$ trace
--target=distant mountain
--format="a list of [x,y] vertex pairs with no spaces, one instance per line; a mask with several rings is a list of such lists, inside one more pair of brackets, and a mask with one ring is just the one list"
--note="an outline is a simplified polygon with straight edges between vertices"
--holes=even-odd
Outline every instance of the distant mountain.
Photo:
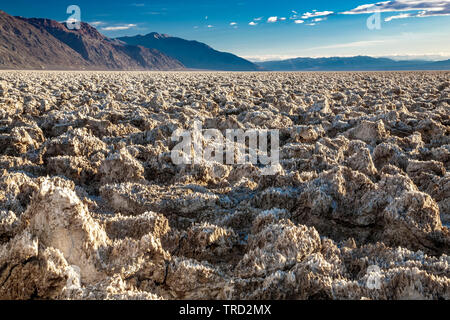
[[122,37],[118,39],[132,45],[140,45],[149,48],[154,48],[180,61],[185,67],[193,69],[217,70],[228,71],[257,71],[262,69],[259,66],[249,61],[232,54],[218,51],[203,43],[196,41],[189,41],[181,38],[173,37],[168,35],[155,33],[151,33],[146,35],[141,35],[130,37]]
[[73,69],[77,70],[84,69],[117,70],[176,70],[185,68],[177,59],[171,58],[157,50],[127,44],[120,41],[110,39],[100,34],[94,27],[82,22],[80,30],[69,30],[66,25],[53,20],[47,19],[13,17],[0,10],[0,68],[17,69]]
[[402,61],[397,61],[386,58],[376,58],[365,56],[358,56],[354,57],[342,57],[320,58],[300,58],[277,61],[271,61],[258,63],[258,65],[267,70],[276,71],[390,71],[413,70],[450,70],[450,60],[438,62],[434,62],[418,60]]
[[433,62],[429,64],[429,67],[433,68],[437,68],[437,70],[450,70],[450,58],[449,60],[440,61],[436,62]]

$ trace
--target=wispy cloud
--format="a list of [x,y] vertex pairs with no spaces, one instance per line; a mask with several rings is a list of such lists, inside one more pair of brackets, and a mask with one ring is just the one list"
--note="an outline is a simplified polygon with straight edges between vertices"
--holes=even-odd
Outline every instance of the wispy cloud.
[[95,27],[97,27],[105,24],[105,22],[101,21],[92,21],[94,22],[89,22],[89,24]]
[[145,11],[147,12],[143,12],[142,14],[149,15],[160,15],[164,13],[157,11]]
[[259,23],[257,23],[253,21],[248,24],[251,26],[255,26]]
[[370,4],[365,4],[348,11],[342,12],[342,14],[368,14],[378,12],[412,12],[397,15],[386,18],[385,21],[390,21],[396,19],[400,19],[416,17],[446,16],[450,15],[450,0],[395,0],[391,1],[387,1]]
[[257,55],[245,56],[247,55],[240,56],[243,58],[253,62],[261,62],[268,61],[283,60],[296,58],[299,56],[295,55],[282,55],[272,54],[268,54],[266,55]]
[[390,41],[386,40],[372,40],[370,41],[361,41],[346,43],[324,46],[309,48],[308,50],[329,49],[350,48],[356,48],[365,47],[382,44],[385,44]]
[[328,16],[334,14],[334,12],[332,11],[322,11],[322,12],[315,10],[312,11],[314,12],[307,12],[302,15],[302,19],[306,19],[320,17]]
[[400,14],[395,16],[391,16],[387,18],[385,18],[385,21],[388,22],[392,20],[398,19],[402,19],[407,18],[411,16],[411,14],[405,13],[404,14]]
[[104,27],[100,30],[107,31],[114,31],[127,30],[131,28],[133,28],[137,26],[136,24],[127,24],[125,25],[113,26],[105,27]]
[[232,22],[231,21],[230,26],[234,26],[238,24],[236,22]]
[[302,20],[295,20],[295,22],[294,20],[295,24],[302,24],[306,21]]

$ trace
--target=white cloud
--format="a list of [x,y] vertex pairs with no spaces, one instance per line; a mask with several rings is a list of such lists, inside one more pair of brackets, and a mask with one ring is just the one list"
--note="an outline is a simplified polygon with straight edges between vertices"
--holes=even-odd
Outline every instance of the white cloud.
[[136,27],[136,24],[128,24],[124,25],[116,26],[105,27],[100,30],[107,31],[114,31],[127,30],[131,28]]
[[310,26],[315,26],[317,24],[315,23],[310,23],[306,25]]
[[318,22],[326,20],[325,18],[317,18],[312,21],[317,22]]
[[389,22],[389,21],[397,19],[401,19],[411,17],[411,14],[405,13],[403,14],[401,14],[394,16],[389,17],[385,19],[385,22]]
[[211,25],[208,25],[207,28],[213,28],[215,26]]
[[232,22],[231,21],[230,26],[234,26],[238,24],[236,22]]
[[450,15],[450,0],[394,0],[392,1],[387,1],[370,4],[365,4],[348,11],[342,12],[342,14],[368,14],[378,12],[413,12],[409,13],[395,15],[384,20],[389,21],[397,19],[416,17],[445,16]]
[[303,24],[304,22],[304,20],[295,20],[295,22],[294,20],[295,24]]
[[95,27],[102,25],[106,24],[104,23],[106,22],[98,21],[93,21],[95,22],[90,22],[89,24]]
[[277,16],[272,16],[274,17],[269,17],[267,21],[268,23],[272,23],[277,22],[278,18]]
[[252,22],[249,23],[250,26],[255,26],[258,24],[256,23],[252,21]]
[[325,11],[321,12],[314,10],[312,11],[314,12],[307,12],[303,14],[302,19],[306,19],[318,17],[328,16],[334,13],[333,11]]
[[278,20],[282,21],[285,21],[286,19],[287,18],[283,17]]
[[256,21],[261,21],[263,17],[259,17],[252,20]]
[[298,12],[294,10],[292,10],[292,13],[297,14],[298,14]]

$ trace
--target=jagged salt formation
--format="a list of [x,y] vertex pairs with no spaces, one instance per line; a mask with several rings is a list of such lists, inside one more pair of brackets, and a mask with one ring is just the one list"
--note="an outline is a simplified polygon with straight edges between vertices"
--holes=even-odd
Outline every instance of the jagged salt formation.
[[[7,299],[450,299],[450,152],[449,73],[188,73],[120,73],[2,72],[0,79],[0,298]],[[188,130],[195,120],[200,121],[204,129],[278,129],[280,133],[280,165],[273,176],[262,175],[262,167],[249,164],[235,165],[201,162],[197,164],[175,165],[169,155],[175,144],[170,138],[175,130]]]

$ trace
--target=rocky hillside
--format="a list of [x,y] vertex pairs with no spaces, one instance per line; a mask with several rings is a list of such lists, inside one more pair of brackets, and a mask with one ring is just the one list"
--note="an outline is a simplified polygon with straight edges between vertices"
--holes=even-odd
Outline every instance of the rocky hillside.
[[180,62],[154,49],[148,49],[141,46],[128,45],[120,41],[107,38],[101,34],[89,24],[83,23],[80,30],[69,30],[64,24],[48,19],[13,17],[4,12],[0,12],[0,39],[2,39],[2,45],[0,49],[0,68],[9,69],[84,69],[117,70],[178,70],[184,68]]
[[70,62],[69,66],[73,69],[83,69],[88,67],[89,63],[83,59],[83,57],[64,43],[59,41],[43,29],[39,29],[23,20],[11,16],[0,10],[0,68],[23,69],[32,69],[55,68],[66,65]]
[[69,30],[65,25],[55,21],[47,19],[34,19],[23,19],[38,28],[43,29],[48,32],[56,38],[70,47],[78,53],[91,64],[95,66],[104,66],[108,69],[130,70],[131,69],[153,69],[157,70],[178,69],[182,68],[182,64],[163,54],[159,50],[145,48],[141,46],[133,46],[117,40],[112,40],[101,34],[93,27],[86,23],[81,23],[81,30]]

